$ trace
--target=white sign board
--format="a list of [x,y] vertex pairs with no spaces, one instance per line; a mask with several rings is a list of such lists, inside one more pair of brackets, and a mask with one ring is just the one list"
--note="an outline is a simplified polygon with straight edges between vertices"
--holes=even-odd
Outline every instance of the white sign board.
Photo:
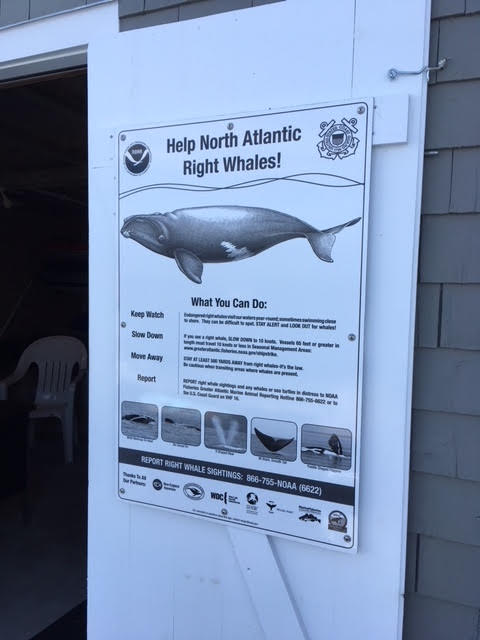
[[119,353],[119,496],[124,499],[295,539],[347,549],[356,549],[364,284],[367,230],[372,101],[342,103],[123,131],[118,140],[119,271],[120,326]]

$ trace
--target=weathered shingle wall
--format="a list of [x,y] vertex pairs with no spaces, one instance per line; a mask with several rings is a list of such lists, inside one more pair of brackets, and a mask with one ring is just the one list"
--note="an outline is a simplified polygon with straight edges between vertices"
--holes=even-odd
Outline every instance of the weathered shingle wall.
[[103,0],[0,0],[0,27],[7,26],[52,14],[100,2]]
[[426,144],[422,215],[414,381],[410,502],[404,640],[480,640],[480,164],[480,0],[432,0],[431,65],[444,56],[448,58],[447,69],[432,75],[428,94]]
[[120,29],[122,31],[191,19],[228,11],[253,7],[282,0],[119,0],[119,7]]

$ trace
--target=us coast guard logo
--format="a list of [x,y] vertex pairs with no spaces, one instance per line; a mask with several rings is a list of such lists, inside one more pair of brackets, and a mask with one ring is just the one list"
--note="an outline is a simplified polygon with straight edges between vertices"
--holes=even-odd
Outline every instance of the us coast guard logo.
[[320,141],[317,145],[318,150],[322,158],[334,159],[338,158],[342,159],[355,153],[360,140],[353,135],[359,131],[356,127],[357,121],[356,117],[349,119],[344,118],[338,123],[334,120],[320,123],[320,134],[319,132]]

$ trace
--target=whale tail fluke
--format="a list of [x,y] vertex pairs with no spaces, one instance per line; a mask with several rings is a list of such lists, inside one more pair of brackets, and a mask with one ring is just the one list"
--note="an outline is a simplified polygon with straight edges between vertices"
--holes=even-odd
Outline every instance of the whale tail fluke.
[[322,233],[327,234],[331,234],[335,235],[341,231],[345,228],[352,226],[358,223],[361,219],[361,217],[357,217],[357,218],[351,220],[347,222],[342,224],[322,231]]
[[331,251],[336,239],[335,235],[345,228],[354,225],[362,219],[358,217],[340,225],[321,231],[314,232],[306,234],[307,239],[317,257],[326,262],[333,262],[331,255]]
[[312,233],[306,234],[307,239],[317,257],[326,262],[333,262],[331,255],[331,251],[335,241],[335,235],[333,234],[319,231]]

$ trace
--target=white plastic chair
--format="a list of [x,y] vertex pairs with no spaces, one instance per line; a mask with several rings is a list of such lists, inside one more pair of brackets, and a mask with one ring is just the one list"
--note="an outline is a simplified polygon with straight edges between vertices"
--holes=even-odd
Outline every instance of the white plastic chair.
[[[65,336],[52,336],[37,340],[27,347],[20,358],[15,371],[9,376],[0,382],[0,399],[6,399],[8,387],[18,381],[25,375],[32,364],[38,365],[38,380],[33,410],[29,414],[30,421],[29,430],[29,440],[33,444],[34,426],[33,420],[54,417],[59,419],[62,425],[65,459],[68,464],[73,461],[74,420],[74,406],[76,386],[86,372],[87,366],[87,353],[85,347],[81,341],[73,337]],[[73,376],[76,365],[78,370]]]

